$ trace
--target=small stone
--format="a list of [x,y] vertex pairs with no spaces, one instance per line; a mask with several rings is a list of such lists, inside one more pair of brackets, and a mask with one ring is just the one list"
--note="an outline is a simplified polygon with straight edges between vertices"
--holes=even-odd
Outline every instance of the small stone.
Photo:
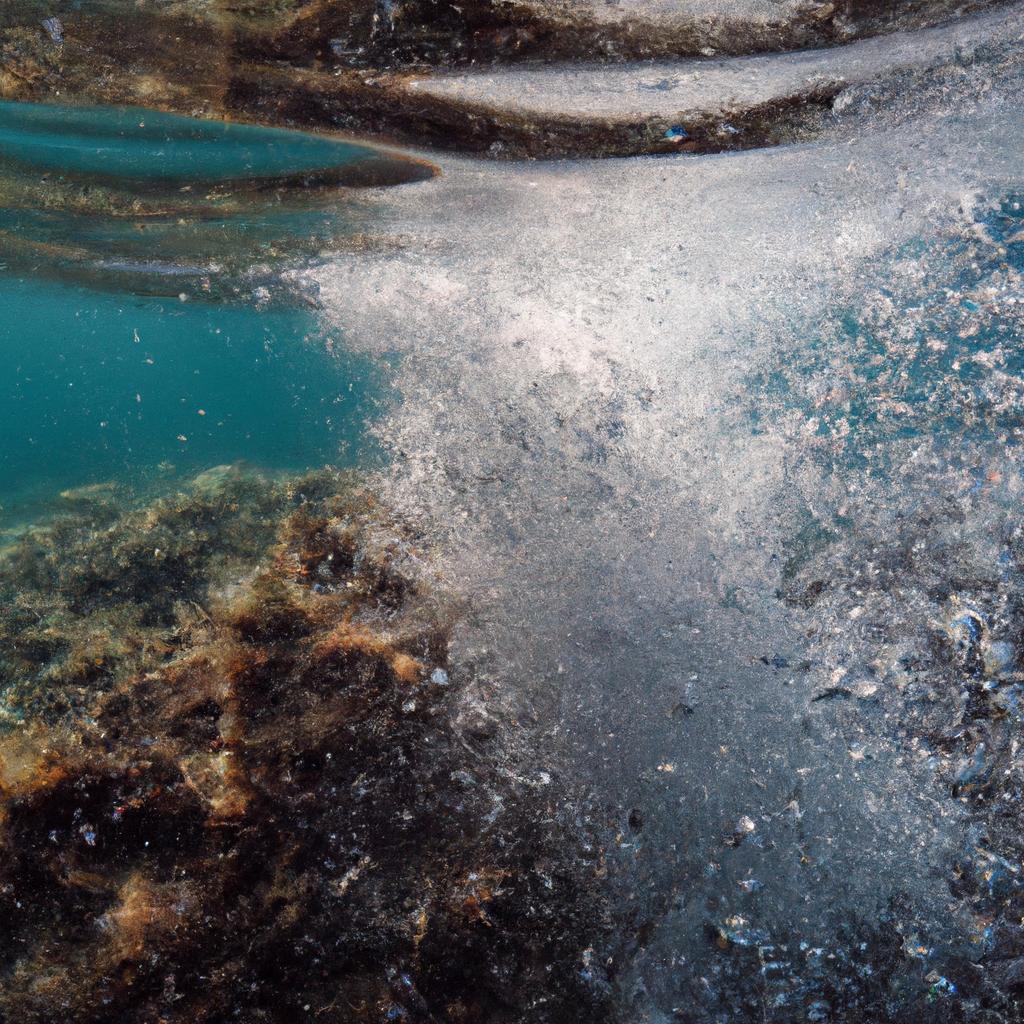
[[983,644],[983,662],[986,675],[993,677],[1002,675],[1011,670],[1016,660],[1016,652],[1013,644],[1005,641],[994,641]]
[[43,28],[50,38],[52,42],[59,45],[63,43],[64,39],[64,27],[60,19],[56,17],[48,17],[41,22]]
[[489,740],[494,738],[498,731],[498,724],[494,719],[481,710],[474,710],[467,715],[463,721],[463,727],[465,731],[473,740]]

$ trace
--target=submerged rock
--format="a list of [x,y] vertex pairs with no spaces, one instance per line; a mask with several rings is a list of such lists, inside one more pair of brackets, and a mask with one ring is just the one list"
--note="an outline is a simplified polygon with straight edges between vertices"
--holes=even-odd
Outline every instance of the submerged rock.
[[813,425],[797,442],[800,453],[814,459],[821,494],[837,483],[826,514],[793,534],[779,596],[806,618],[811,679],[822,686],[858,676],[870,680],[877,703],[811,699],[821,734],[856,739],[858,753],[875,747],[895,751],[903,765],[920,771],[918,797],[956,827],[942,856],[927,862],[943,883],[938,905],[946,920],[910,922],[900,907],[883,924],[903,936],[902,957],[877,957],[871,979],[887,978],[868,1014],[843,1019],[1004,1021],[1021,1020],[1021,992],[1013,962],[1019,954],[1024,898],[1020,877],[1024,851],[1019,822],[1024,782],[1018,653],[1024,619],[1024,551],[1019,499],[1020,411],[1024,374],[1019,352],[1021,267],[1019,195],[980,199],[965,224],[889,254],[876,280],[870,272],[857,279],[857,299],[821,329],[798,370],[791,352],[777,375],[752,389],[772,402],[798,409]]
[[[21,680],[7,693],[7,707],[23,720],[0,737],[0,908],[8,924],[0,940],[0,1019],[23,1021],[427,1021],[602,1020],[608,983],[596,961],[581,973],[582,954],[601,942],[598,902],[591,889],[599,864],[567,826],[557,825],[542,798],[503,767],[494,733],[467,737],[454,726],[462,693],[447,677],[450,611],[432,588],[413,534],[388,521],[371,499],[327,475],[279,482],[218,469],[177,494],[97,521],[91,504],[79,512],[27,537],[0,565],[9,600],[0,645],[9,675]],[[47,613],[38,602],[48,589],[58,597]]]
[[[358,132],[498,155],[592,155],[689,150],[708,151],[773,144],[822,127],[842,79],[825,66],[825,83],[802,82],[794,92],[775,92],[770,100],[725,111],[698,106],[688,141],[673,128],[688,107],[650,123],[622,123],[621,100],[603,85],[606,101],[598,116],[573,130],[579,117],[566,81],[554,82],[555,116],[524,118],[407,89],[411,76],[437,69],[564,61],[558,74],[570,73],[576,63],[695,59],[819,47],[931,25],[998,5],[998,0],[923,0],[909,5],[861,0],[811,5],[794,0],[709,0],[679,5],[653,0],[623,6],[584,0],[539,0],[529,3],[494,0],[299,0],[260,4],[127,2],[59,5],[62,26],[59,45],[41,24],[53,14],[34,0],[11,0],[0,14],[0,97],[22,99],[78,98],[94,102],[137,104],[189,113]],[[704,77],[703,64],[668,69],[687,78]],[[772,79],[772,71],[743,71],[740,77]],[[953,60],[959,44],[953,41],[945,54]]]
[[59,18],[53,17],[43,19],[42,26],[53,42],[60,45],[64,39],[64,30],[63,25]]

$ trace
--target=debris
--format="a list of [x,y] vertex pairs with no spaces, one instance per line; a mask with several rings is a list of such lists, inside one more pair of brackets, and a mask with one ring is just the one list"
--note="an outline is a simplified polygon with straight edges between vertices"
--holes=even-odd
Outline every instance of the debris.
[[43,28],[53,43],[60,45],[64,42],[64,27],[61,21],[58,17],[52,16],[45,19],[41,22]]

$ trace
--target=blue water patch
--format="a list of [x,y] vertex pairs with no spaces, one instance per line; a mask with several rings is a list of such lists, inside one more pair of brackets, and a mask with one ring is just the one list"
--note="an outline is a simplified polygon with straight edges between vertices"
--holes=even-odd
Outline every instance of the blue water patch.
[[299,469],[318,464],[353,465],[374,452],[364,435],[366,420],[379,412],[384,400],[384,371],[376,362],[349,354],[308,309],[194,302],[100,292],[53,279],[0,277],[0,346],[8,369],[0,386],[0,503],[16,515],[20,504],[64,488],[107,480],[134,481],[156,470],[183,472],[240,460],[273,469]]
[[0,270],[58,277],[88,284],[97,289],[176,297],[183,292],[198,298],[247,301],[256,289],[275,286],[283,260],[315,255],[339,243],[359,228],[349,205],[319,201],[306,203],[254,202],[179,207],[171,212],[127,216],[0,205]]
[[835,468],[883,467],[895,443],[925,437],[943,447],[949,459],[977,459],[976,446],[1018,444],[1024,439],[1024,293],[1024,199],[1013,194],[989,205],[968,229],[928,239],[916,239],[886,256],[883,268],[862,281],[857,304],[841,304],[808,331],[810,339],[759,369],[749,387],[764,403],[750,414],[755,431],[782,409],[799,409],[820,457]]
[[[110,180],[130,180],[167,186],[201,182],[206,184],[248,180],[322,175],[359,162],[379,160],[379,154],[370,148],[324,136],[245,124],[188,118],[141,108],[85,107],[31,104],[0,100],[0,160],[42,172]],[[408,171],[415,176],[417,165],[408,160]]]
[[348,190],[310,189],[299,179],[309,172],[369,163],[399,181],[412,162],[380,155],[369,148],[301,133],[199,121],[139,109],[84,109],[0,103],[0,349],[8,369],[0,383],[0,501],[6,522],[17,522],[36,501],[61,490],[99,482],[132,483],[239,461],[275,471],[364,464],[379,453],[366,436],[366,423],[386,405],[386,365],[348,352],[339,333],[325,328],[315,310],[282,283],[282,272],[366,229],[367,213]]

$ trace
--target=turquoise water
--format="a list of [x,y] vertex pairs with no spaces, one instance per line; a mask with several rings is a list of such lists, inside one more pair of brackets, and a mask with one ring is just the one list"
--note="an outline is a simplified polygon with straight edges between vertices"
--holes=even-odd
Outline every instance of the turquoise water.
[[[749,390],[764,397],[767,411],[784,404],[803,413],[829,465],[840,470],[886,467],[896,442],[934,441],[949,461],[986,462],[980,452],[1024,445],[1024,415],[1019,395],[1024,379],[1024,356],[1021,282],[1024,271],[1024,195],[1014,193],[989,200],[969,230],[915,240],[889,255],[878,274],[866,277],[858,303],[840,305],[821,322],[808,327],[809,341],[799,353],[786,352],[750,377]],[[750,414],[757,430],[763,413]],[[900,267],[911,267],[912,274],[900,274]]]
[[237,204],[225,209],[222,204],[179,207],[168,212],[131,217],[0,205],[0,262],[4,269],[89,283],[93,288],[177,297],[183,292],[203,299],[248,297],[257,286],[275,286],[283,258],[315,255],[343,241],[362,225],[350,205],[284,203],[276,201]]
[[0,426],[5,440],[0,450],[1,503],[15,514],[19,506],[65,488],[112,479],[135,482],[156,470],[186,472],[241,459],[268,468],[290,469],[322,464],[350,464],[366,453],[362,427],[381,402],[382,372],[370,362],[327,347],[331,341],[308,311],[284,308],[260,310],[242,305],[206,304],[100,292],[54,280],[0,277],[0,348],[9,369],[0,385]]
[[[135,483],[240,460],[267,469],[297,470],[325,464],[352,465],[374,451],[365,438],[366,424],[386,403],[386,366],[346,352],[342,335],[324,328],[315,311],[278,286],[281,270],[342,240],[367,218],[348,192],[280,188],[281,175],[378,157],[366,148],[297,133],[204,123],[145,111],[85,111],[0,104],[0,148],[20,166],[0,176],[0,347],[7,369],[0,384],[0,521],[16,522],[39,502],[67,488],[109,481]],[[267,175],[274,188],[249,190],[241,199],[228,189],[214,197],[191,192],[200,179],[228,181],[237,176]],[[91,178],[103,160],[114,158],[121,181],[116,189],[98,190]],[[135,192],[133,182],[144,179],[161,187]],[[53,191],[51,172],[58,170],[64,191]]]
[[[311,134],[227,122],[200,120],[138,108],[69,107],[0,101],[0,160],[44,172],[106,180],[126,180],[172,186],[323,175],[362,162],[379,160],[377,152],[367,147]],[[418,165],[409,163],[408,173],[415,178]]]

